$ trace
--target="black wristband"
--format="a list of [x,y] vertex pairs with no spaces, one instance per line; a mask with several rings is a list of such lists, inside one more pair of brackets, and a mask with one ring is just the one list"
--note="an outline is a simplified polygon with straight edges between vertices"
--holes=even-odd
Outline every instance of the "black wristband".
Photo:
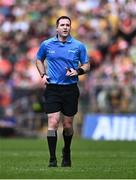
[[82,75],[86,73],[85,72],[84,69],[80,68],[78,68],[77,71],[78,75]]
[[41,74],[41,78],[45,77],[43,76],[46,75],[46,73],[42,73],[44,74]]

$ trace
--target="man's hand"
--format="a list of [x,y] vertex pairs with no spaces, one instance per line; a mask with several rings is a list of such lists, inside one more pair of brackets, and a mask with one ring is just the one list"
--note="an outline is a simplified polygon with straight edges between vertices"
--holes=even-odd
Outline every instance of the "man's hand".
[[42,82],[45,84],[49,84],[49,76],[45,75],[42,77]]
[[67,67],[66,69],[67,73],[66,71],[66,76],[77,76],[78,74],[76,70],[72,68],[68,69]]

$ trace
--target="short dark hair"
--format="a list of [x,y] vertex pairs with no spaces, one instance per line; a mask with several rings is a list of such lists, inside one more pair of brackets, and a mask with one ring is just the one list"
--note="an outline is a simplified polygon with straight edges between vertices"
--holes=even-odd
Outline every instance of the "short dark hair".
[[58,26],[60,20],[63,19],[68,19],[70,22],[71,25],[71,21],[70,17],[66,16],[63,16],[59,17],[56,21],[56,26]]

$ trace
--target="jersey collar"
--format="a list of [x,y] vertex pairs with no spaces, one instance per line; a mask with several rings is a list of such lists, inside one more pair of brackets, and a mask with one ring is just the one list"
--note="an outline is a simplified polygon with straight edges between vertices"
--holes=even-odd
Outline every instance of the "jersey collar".
[[[71,35],[69,35],[66,40],[66,42],[72,43],[70,42],[72,42],[72,38]],[[57,38],[57,34],[53,39],[53,41],[57,41],[55,42],[59,41],[58,36]]]

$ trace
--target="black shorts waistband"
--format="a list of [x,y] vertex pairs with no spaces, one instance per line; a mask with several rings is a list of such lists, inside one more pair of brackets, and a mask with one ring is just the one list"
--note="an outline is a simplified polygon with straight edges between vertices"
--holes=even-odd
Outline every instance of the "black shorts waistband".
[[74,84],[47,84],[47,87],[53,87],[60,88],[64,88],[62,87],[67,88],[76,87],[77,85],[77,83],[72,83]]

